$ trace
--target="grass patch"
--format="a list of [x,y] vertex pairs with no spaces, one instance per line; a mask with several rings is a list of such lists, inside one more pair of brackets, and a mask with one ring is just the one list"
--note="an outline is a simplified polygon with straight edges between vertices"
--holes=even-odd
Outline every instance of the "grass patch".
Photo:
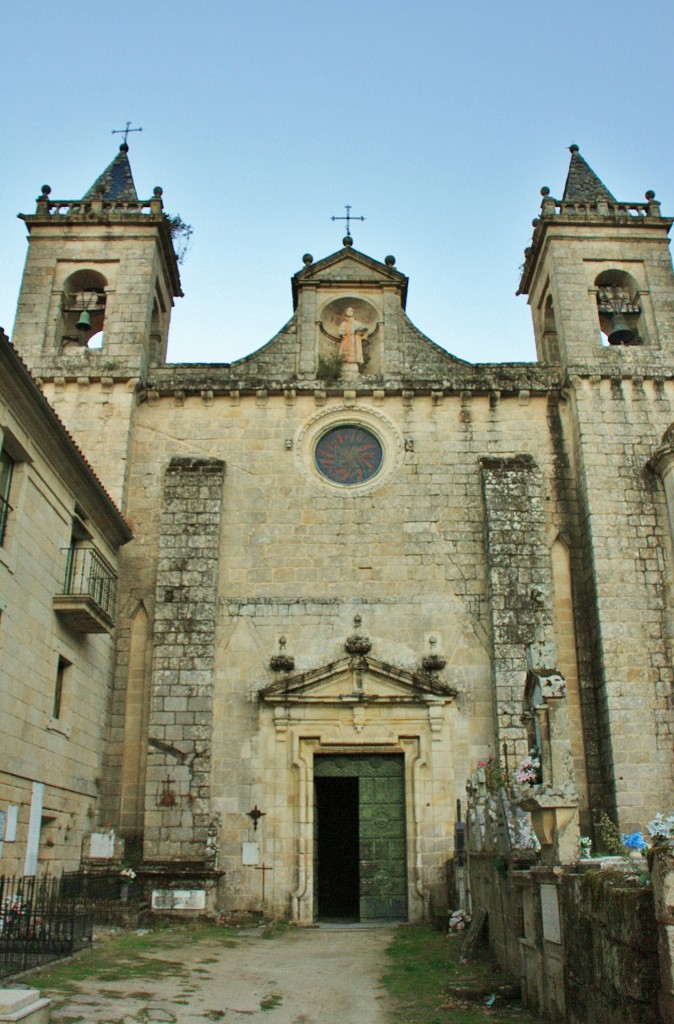
[[[77,993],[81,984],[93,978],[104,984],[133,979],[148,980],[166,977],[186,977],[190,974],[180,961],[159,956],[160,952],[184,947],[186,928],[176,929],[177,935],[161,929],[153,930],[141,935],[134,932],[117,934],[100,942],[72,958],[43,968],[29,975],[30,984],[39,989],[66,995]],[[194,935],[190,934],[190,943],[208,938],[219,937],[222,930],[207,926],[194,930]]]
[[219,1021],[225,1018],[227,1012],[220,1010],[214,1010],[206,1010],[202,1016],[206,1019],[212,1021]]
[[392,1000],[395,1024],[483,1024],[487,1020],[495,1024],[509,1024],[515,1020],[523,1024],[539,1024],[539,1019],[497,997],[491,1009],[485,1006],[487,996],[509,981],[501,972],[488,952],[484,951],[468,964],[459,963],[462,937],[450,937],[428,926],[400,926],[387,952],[390,966],[382,981]]

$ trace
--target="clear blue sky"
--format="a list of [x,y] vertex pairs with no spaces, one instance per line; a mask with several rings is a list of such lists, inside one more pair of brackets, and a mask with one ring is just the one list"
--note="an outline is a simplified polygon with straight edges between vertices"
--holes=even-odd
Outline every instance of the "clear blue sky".
[[349,203],[368,219],[353,226],[355,247],[379,259],[392,252],[398,269],[410,277],[408,312],[418,327],[449,351],[469,361],[529,360],[535,357],[527,299],[515,297],[519,271],[544,184],[561,196],[572,141],[618,199],[642,201],[645,190],[653,187],[666,213],[674,214],[674,136],[672,132],[674,4],[659,0],[640,10],[624,0],[575,0],[551,6],[528,0],[455,2],[451,0],[339,0],[190,1],[121,0],[108,6],[69,0],[55,6],[42,0],[8,0],[3,12],[2,188],[0,198],[0,324],[11,330],[25,252],[25,230],[15,213],[32,211],[42,183],[52,185],[52,198],[79,199],[113,157],[121,140],[109,133],[130,119],[144,131],[130,137],[130,158],[139,195],[145,199],[159,183],[169,212],[178,213],[194,227],[193,243],[182,271],[184,296],[174,309],[168,357],[176,361],[231,361],[262,346],[292,314],[289,279],[309,251],[318,259],[340,248],[344,227],[329,220]]

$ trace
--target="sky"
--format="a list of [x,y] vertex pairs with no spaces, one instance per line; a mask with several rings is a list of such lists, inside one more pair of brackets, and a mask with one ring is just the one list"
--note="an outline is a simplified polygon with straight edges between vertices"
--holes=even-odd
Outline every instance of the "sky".
[[533,360],[535,351],[527,298],[516,296],[520,269],[544,185],[561,198],[572,142],[619,200],[640,202],[652,187],[665,213],[674,214],[674,136],[672,132],[674,3],[655,0],[639,14],[627,0],[567,0],[566,4],[493,0],[339,0],[189,0],[119,0],[108,9],[76,0],[64,0],[56,7],[41,0],[7,0],[3,9],[3,97],[0,103],[2,162],[0,197],[0,323],[11,333],[26,248],[25,227],[15,214],[32,212],[42,184],[49,183],[53,199],[79,199],[116,154],[121,136],[111,134],[129,120],[144,131],[129,136],[129,155],[138,195],[149,199],[154,185],[162,185],[166,210],[193,226],[193,239],[181,270],[184,298],[176,300],[169,338],[169,361],[230,362],[263,346],[292,315],[290,281],[308,251],[318,260],[341,248],[344,223],[330,220],[352,205],[354,247],[378,260],[393,253],[397,269],[410,277],[407,312],[418,328],[454,355],[472,362]]

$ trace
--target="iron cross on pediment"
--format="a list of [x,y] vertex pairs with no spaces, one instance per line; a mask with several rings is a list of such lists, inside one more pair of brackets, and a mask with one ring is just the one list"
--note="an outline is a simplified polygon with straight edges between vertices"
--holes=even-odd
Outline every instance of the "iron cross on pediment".
[[356,220],[365,221],[365,216],[351,216],[351,210],[352,208],[350,204],[345,204],[346,216],[332,216],[331,221],[342,220],[346,220],[346,233],[350,238],[350,224],[351,220]]

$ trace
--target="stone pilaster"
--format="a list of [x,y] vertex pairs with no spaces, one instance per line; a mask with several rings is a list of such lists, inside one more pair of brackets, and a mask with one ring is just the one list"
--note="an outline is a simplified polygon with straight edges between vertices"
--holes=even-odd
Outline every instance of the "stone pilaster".
[[513,768],[527,752],[527,740],[522,718],[527,666],[527,649],[534,641],[548,652],[548,661],[554,659],[551,557],[545,538],[545,526],[541,474],[533,458],[527,454],[503,458],[482,459],[482,484],[485,518],[485,535],[492,628],[492,676],[494,692],[495,732],[500,756],[506,743],[509,768]]
[[165,475],[161,523],[154,631],[154,656],[146,796],[144,856],[146,860],[209,860],[214,856],[213,819],[210,808],[213,677],[218,593],[218,564],[225,463],[216,458],[176,457],[171,460]]

